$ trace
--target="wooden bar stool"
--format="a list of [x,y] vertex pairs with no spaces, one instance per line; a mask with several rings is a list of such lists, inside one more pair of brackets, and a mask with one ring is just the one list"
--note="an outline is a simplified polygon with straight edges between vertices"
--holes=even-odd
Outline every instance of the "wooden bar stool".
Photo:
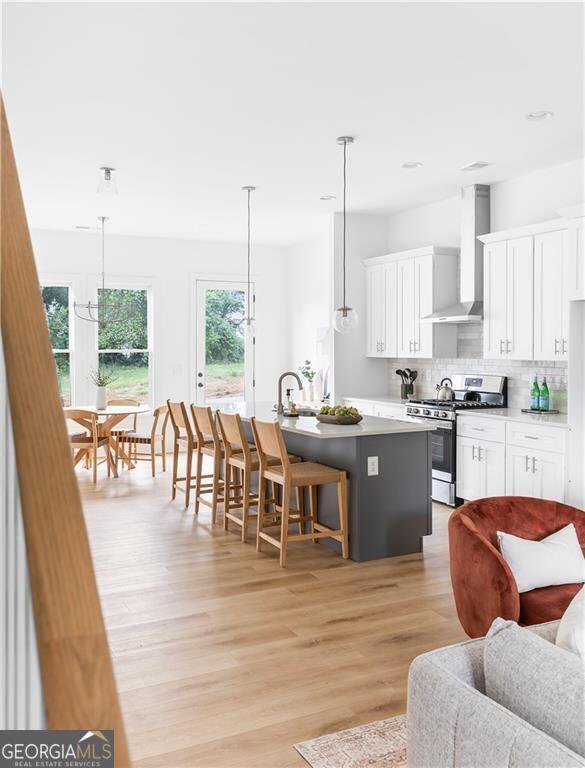
[[[280,550],[280,567],[286,566],[287,545],[289,541],[314,540],[329,537],[341,542],[343,559],[348,559],[347,475],[345,471],[314,462],[290,463],[279,422],[261,422],[252,417],[251,422],[260,462],[260,476],[257,530],[257,550],[260,551],[262,541],[267,541]],[[332,529],[317,522],[317,486],[331,483],[337,484],[338,493],[339,529]],[[283,488],[279,539],[265,532],[264,525],[266,518],[270,519],[270,514],[266,512],[265,485],[261,480],[268,480]],[[289,509],[291,489],[309,487],[310,509],[310,516],[299,514],[301,530],[298,534],[289,534],[290,510]],[[277,456],[280,460],[280,465],[269,466],[268,456]],[[303,525],[306,520],[310,521],[311,532],[307,533],[302,532]]]
[[[259,472],[260,462],[257,450],[248,443],[239,414],[229,414],[216,411],[225,453],[225,463],[226,487],[224,505],[224,529],[228,531],[228,521],[232,521],[241,527],[241,541],[246,542],[249,519],[257,516],[250,514],[250,507],[258,507],[259,494],[252,490],[252,472]],[[274,493],[274,485],[270,483],[270,498],[265,493],[265,505],[272,504],[276,512],[277,500]],[[267,462],[269,466],[280,465],[280,459],[269,455]],[[297,487],[297,510],[302,512],[302,496]],[[301,461],[300,456],[288,455],[290,463],[297,463]],[[238,516],[233,512],[242,509],[242,517]],[[258,479],[259,484],[264,481]]]
[[[198,514],[199,502],[210,507],[212,515],[212,524],[216,523],[218,504],[224,501],[225,483],[221,476],[221,468],[224,455],[224,450],[214,421],[212,409],[208,407],[196,406],[191,403],[191,411],[194,425],[197,445],[196,450],[197,457],[196,462],[195,513]],[[213,461],[213,473],[202,475],[202,464],[204,455],[210,456]],[[211,501],[202,497],[211,494]],[[211,482],[205,483],[201,481],[211,478]]]
[[[185,494],[185,508],[189,507],[190,491],[196,486],[191,482],[195,479],[192,474],[192,463],[193,453],[196,449],[196,442],[184,402],[172,402],[167,399],[167,407],[174,433],[173,450],[172,499],[175,499],[177,489]],[[178,477],[178,469],[179,451],[182,446],[186,451],[186,469],[184,477]],[[184,482],[184,487],[180,484]]]

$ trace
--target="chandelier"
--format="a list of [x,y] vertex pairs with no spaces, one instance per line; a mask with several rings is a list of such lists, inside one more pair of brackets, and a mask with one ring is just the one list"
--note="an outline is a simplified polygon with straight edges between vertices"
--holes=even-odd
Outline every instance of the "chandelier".
[[105,274],[105,223],[109,218],[101,215],[98,219],[101,226],[101,261],[102,265],[101,278],[101,297],[99,291],[97,303],[89,301],[83,305],[74,301],[74,311],[76,316],[85,321],[97,323],[99,328],[104,328],[109,324],[123,321],[133,317],[136,311],[136,306],[132,303],[126,303],[122,301],[106,301]]

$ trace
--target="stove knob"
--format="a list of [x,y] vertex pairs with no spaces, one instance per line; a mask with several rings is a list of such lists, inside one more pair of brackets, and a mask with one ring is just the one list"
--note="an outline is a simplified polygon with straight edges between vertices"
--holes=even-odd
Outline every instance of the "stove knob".
[[444,418],[447,418],[448,416],[447,412],[443,411],[444,412],[441,412],[440,416]]
[[422,413],[424,414],[422,415],[430,415],[430,410],[428,409],[423,409]]
[[439,411],[434,411],[433,414],[436,418],[437,417],[440,415]]

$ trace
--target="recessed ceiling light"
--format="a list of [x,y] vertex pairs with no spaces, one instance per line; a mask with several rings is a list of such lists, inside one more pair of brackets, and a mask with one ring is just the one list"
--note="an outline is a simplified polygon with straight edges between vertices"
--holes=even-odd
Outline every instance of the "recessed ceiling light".
[[547,110],[539,110],[531,112],[526,115],[526,119],[536,121],[541,121],[545,120],[554,116],[554,112]]
[[413,169],[418,168],[423,166],[423,163],[419,161],[407,161],[402,164],[402,168],[407,169]]
[[333,195],[328,194],[330,195],[324,195],[320,197],[320,200],[325,201],[335,200],[337,196]]
[[458,170],[463,171],[473,171],[482,169],[490,165],[492,163],[484,161],[474,161],[466,165],[465,165]]

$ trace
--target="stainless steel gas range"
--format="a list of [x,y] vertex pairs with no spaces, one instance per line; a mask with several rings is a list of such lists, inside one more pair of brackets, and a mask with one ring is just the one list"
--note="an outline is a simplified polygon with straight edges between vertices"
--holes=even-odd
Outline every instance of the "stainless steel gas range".
[[432,457],[432,499],[453,506],[459,506],[463,501],[456,496],[456,427],[458,414],[472,410],[500,408],[507,406],[507,377],[487,374],[455,374],[451,378],[454,400],[421,399],[412,399],[405,406],[405,415],[414,420],[436,423],[436,430],[431,433]]

